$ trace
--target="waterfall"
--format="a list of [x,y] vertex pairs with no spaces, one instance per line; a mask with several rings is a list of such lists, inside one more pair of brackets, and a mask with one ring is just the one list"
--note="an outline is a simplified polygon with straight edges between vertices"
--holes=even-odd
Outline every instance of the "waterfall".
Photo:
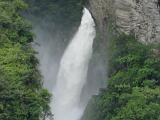
[[54,98],[55,100],[51,106],[53,110],[55,120],[79,120],[85,108],[85,106],[81,105],[81,96],[82,90],[84,86],[86,83],[87,76],[88,66],[92,53],[92,47],[96,32],[95,31],[95,24],[93,19],[89,11],[85,8],[84,8],[82,17],[81,24],[77,32],[71,41],[69,45],[65,51],[63,56],[62,57],[60,65],[59,73],[58,74],[56,86],[54,91],[53,92]]

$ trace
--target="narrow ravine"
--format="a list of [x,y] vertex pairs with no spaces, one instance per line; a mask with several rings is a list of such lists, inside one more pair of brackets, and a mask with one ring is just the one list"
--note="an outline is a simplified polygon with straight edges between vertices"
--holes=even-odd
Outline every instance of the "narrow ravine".
[[85,106],[81,105],[81,97],[82,90],[87,80],[88,65],[92,55],[92,49],[93,41],[95,37],[96,34],[95,29],[95,24],[93,19],[89,11],[85,8],[84,8],[82,17],[81,24],[77,32],[71,41],[69,45],[65,51],[63,56],[62,57],[60,65],[59,74],[58,72],[57,82],[55,90],[53,90],[54,99],[52,106],[52,110],[55,115],[54,116],[55,120],[79,120],[81,117],[85,108]]

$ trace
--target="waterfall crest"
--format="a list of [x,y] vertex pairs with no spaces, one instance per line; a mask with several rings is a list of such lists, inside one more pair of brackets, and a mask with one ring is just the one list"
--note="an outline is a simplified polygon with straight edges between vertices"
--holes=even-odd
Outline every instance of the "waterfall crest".
[[54,110],[53,111],[55,119],[56,120],[79,120],[84,110],[84,106],[80,106],[80,98],[82,90],[86,82],[87,73],[88,69],[88,65],[92,54],[92,49],[93,41],[95,37],[96,34],[95,29],[95,24],[93,19],[89,11],[85,8],[84,8],[82,17],[81,24],[77,32],[71,41],[64,54],[62,57],[60,65],[59,73],[58,74],[56,87],[54,92],[55,98],[54,96],[55,101],[52,106]]

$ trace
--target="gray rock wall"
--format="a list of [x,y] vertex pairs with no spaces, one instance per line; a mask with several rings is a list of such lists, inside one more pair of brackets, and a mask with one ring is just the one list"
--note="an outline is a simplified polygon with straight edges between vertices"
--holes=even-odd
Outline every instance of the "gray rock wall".
[[116,27],[119,32],[123,32],[127,34],[134,32],[137,38],[142,42],[147,43],[160,42],[160,9],[157,5],[157,0],[89,0],[89,8],[96,21],[98,28],[103,35],[105,35],[107,24],[108,26],[108,21],[109,19],[113,21],[112,22]]

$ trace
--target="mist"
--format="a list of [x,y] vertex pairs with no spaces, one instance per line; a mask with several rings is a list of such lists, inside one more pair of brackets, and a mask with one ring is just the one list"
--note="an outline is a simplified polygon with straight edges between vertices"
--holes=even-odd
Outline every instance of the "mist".
[[[33,28],[33,32],[35,35],[33,46],[35,50],[37,53],[37,57],[39,61],[40,65],[39,64],[39,69],[42,75],[43,79],[44,87],[48,89],[51,94],[53,90],[54,91],[57,81],[57,77],[60,65],[60,62],[65,50],[69,44],[71,40],[78,28],[76,25],[75,27],[70,29],[73,32],[68,32],[73,34],[66,34],[67,32],[63,32],[65,31],[56,27],[58,26],[53,23],[55,22],[47,18],[37,18],[36,15],[29,15],[31,14],[27,15],[26,16],[32,24]],[[95,50],[93,50],[93,54],[89,63],[88,68],[87,79],[85,85],[84,85],[80,96],[81,104],[82,106],[86,106],[92,95],[98,95],[99,93],[100,88],[102,88],[106,87],[105,81],[106,77],[106,66],[104,66],[105,62],[104,59],[107,59],[103,55]],[[53,101],[55,96],[53,91],[52,97]]]

